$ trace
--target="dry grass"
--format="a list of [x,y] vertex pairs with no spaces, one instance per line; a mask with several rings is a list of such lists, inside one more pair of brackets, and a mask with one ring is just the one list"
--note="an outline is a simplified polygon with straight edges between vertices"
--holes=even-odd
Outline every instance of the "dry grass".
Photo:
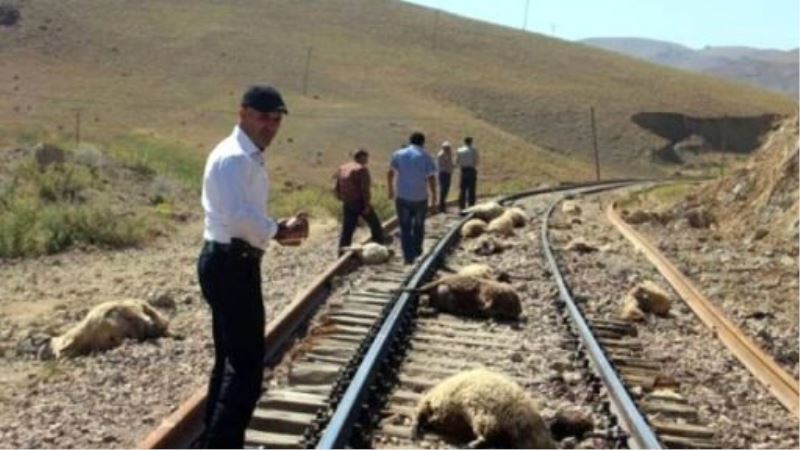
[[[484,153],[481,188],[499,191],[553,179],[585,180],[593,176],[588,108],[595,105],[604,176],[656,174],[661,170],[645,155],[662,142],[630,122],[630,115],[640,111],[677,111],[701,116],[791,112],[797,105],[777,95],[704,76],[658,67],[588,47],[442,14],[435,30],[433,11],[395,1],[255,1],[174,0],[169,2],[54,0],[21,3],[23,19],[16,28],[0,28],[0,57],[15,64],[0,65],[0,121],[0,144],[10,145],[41,133],[69,140],[73,134],[76,108],[82,108],[82,136],[125,154],[147,153],[149,162],[187,179],[197,178],[207,151],[232,128],[239,91],[248,83],[268,80],[284,92],[292,112],[269,156],[274,181],[295,180],[325,187],[332,171],[357,145],[371,149],[374,178],[381,180],[389,155],[416,129],[427,132],[432,148],[443,139],[456,140],[470,133]],[[313,46],[307,96],[301,95],[308,48]]]

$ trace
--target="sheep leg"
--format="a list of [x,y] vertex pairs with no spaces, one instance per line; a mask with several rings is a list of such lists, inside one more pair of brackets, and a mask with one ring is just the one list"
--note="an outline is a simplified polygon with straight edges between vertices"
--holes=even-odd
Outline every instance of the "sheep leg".
[[422,427],[427,424],[430,413],[430,406],[426,401],[421,405],[419,406],[415,415],[412,420],[411,429],[411,434],[412,440],[419,440],[422,436]]
[[487,443],[487,442],[486,438],[482,436],[478,436],[477,438],[467,444],[467,448],[475,449],[479,448],[483,448]]

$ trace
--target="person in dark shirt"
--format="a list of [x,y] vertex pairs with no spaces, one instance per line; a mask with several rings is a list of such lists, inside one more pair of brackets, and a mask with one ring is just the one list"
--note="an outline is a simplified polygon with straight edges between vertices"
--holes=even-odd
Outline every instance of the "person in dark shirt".
[[335,180],[334,190],[338,199],[342,201],[342,227],[339,244],[340,254],[343,252],[342,248],[349,247],[358,222],[359,217],[363,218],[370,228],[372,241],[377,243],[384,244],[384,238],[381,223],[371,204],[371,178],[367,166],[369,155],[365,149],[358,149],[354,154],[354,160],[341,165],[334,176]]

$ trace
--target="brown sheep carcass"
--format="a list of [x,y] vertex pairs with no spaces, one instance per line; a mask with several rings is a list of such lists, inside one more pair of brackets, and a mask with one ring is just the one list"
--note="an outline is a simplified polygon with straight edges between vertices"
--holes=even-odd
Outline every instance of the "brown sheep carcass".
[[418,403],[414,420],[414,429],[416,434],[424,428],[429,428],[456,440],[475,439],[468,445],[474,448],[488,444],[498,448],[556,448],[543,419],[539,415],[537,405],[518,384],[504,375],[484,369],[474,369],[447,378],[425,394]]
[[64,334],[53,339],[51,343],[51,348],[55,357],[68,356],[76,356],[98,351],[106,350],[120,345],[124,339],[133,339],[142,340],[160,337],[167,335],[168,321],[161,314],[144,301],[132,299],[105,302],[94,307],[82,321]]
[[429,305],[440,311],[457,315],[471,317],[490,317],[500,319],[518,319],[521,312],[521,299],[516,290],[508,284],[486,279],[456,274],[445,276],[420,288],[418,292],[429,294]]

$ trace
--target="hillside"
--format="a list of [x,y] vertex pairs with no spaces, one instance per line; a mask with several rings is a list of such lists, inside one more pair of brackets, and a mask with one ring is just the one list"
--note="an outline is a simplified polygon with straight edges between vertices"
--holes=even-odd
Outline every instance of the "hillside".
[[431,144],[472,134],[484,154],[483,189],[509,189],[548,179],[584,179],[592,176],[589,108],[594,105],[604,175],[640,175],[662,171],[651,155],[670,141],[632,123],[631,116],[643,112],[668,112],[695,117],[745,116],[792,113],[796,105],[783,97],[705,76],[668,69],[572,43],[448,15],[397,1],[241,1],[183,0],[157,2],[66,0],[35,1],[7,0],[3,3],[20,11],[15,24],[0,26],[0,58],[14,63],[0,65],[0,120],[7,125],[0,130],[0,144],[7,146],[48,136],[73,141],[79,109],[81,140],[102,143],[111,151],[144,156],[189,179],[196,178],[208,149],[231,129],[241,88],[252,81],[269,81],[284,90],[291,112],[270,157],[274,179],[326,184],[333,167],[358,145],[373,150],[373,167],[384,168],[389,153],[404,141],[412,129],[427,131]]
[[697,50],[670,42],[639,38],[590,38],[579,41],[585,44],[624,54],[651,62],[681,69],[705,73],[748,84],[781,93],[795,100],[798,96],[798,57],[800,51],[796,49],[787,51],[760,49],[745,47],[707,47]]
[[800,225],[798,206],[798,177],[800,150],[798,146],[798,118],[796,116],[784,121],[776,131],[770,134],[761,148],[746,162],[738,167],[727,176],[706,186],[692,202],[707,206],[720,223],[720,227],[744,239],[752,239],[755,235],[759,239],[765,238],[775,243],[777,248],[795,250],[790,252],[793,256],[797,255],[798,232]]

